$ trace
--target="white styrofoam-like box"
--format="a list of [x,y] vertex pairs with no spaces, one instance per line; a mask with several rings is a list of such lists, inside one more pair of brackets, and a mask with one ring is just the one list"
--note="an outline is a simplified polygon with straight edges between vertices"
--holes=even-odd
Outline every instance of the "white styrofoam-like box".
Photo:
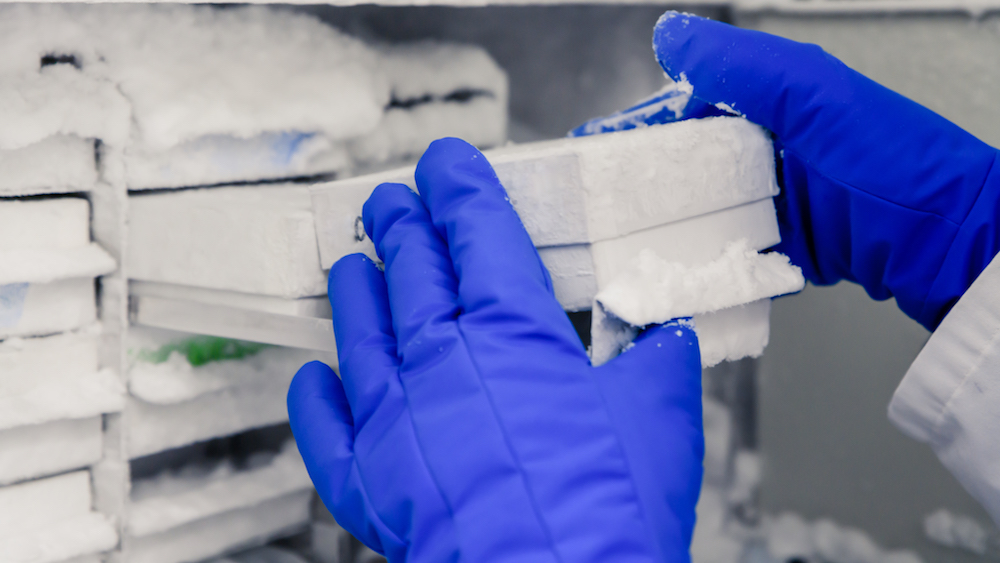
[[89,466],[99,461],[102,456],[103,429],[101,416],[88,418],[64,420],[0,430],[0,475],[0,485]]
[[305,528],[310,519],[310,508],[314,493],[310,490],[296,492],[263,502],[251,507],[226,512],[213,517],[195,521],[172,529],[163,533],[136,538],[127,538],[124,543],[127,560],[131,563],[177,563],[203,560],[238,548],[260,545],[275,537],[286,535]]
[[93,188],[97,180],[96,153],[94,140],[65,135],[54,135],[36,143],[21,148],[9,150],[0,150],[0,196],[17,196],[56,193],[85,192]]
[[230,463],[220,466],[193,469],[176,474],[168,472],[132,483],[130,516],[127,528],[129,537],[143,537],[162,533],[190,523],[214,517],[230,511],[244,509],[293,493],[312,489],[312,484],[293,441],[289,441],[278,454],[266,460],[258,458],[251,468],[236,468]]

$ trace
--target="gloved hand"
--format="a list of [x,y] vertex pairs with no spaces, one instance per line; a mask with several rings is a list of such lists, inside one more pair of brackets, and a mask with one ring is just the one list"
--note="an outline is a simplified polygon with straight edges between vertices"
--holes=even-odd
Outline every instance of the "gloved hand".
[[300,451],[321,498],[342,526],[392,561],[687,562],[702,471],[701,371],[696,336],[683,322],[645,331],[633,348],[606,365],[593,369],[572,325],[554,297],[549,276],[489,163],[475,148],[456,138],[433,142],[415,169],[419,196],[400,184],[379,185],[363,208],[364,225],[386,267],[384,273],[362,254],[344,257],[331,268],[329,286],[342,380],[321,362],[306,364],[294,378],[287,398],[291,423]]
[[654,30],[654,49],[659,62],[672,79],[692,85],[694,94],[685,108],[677,90],[668,91],[624,112],[583,125],[572,133],[577,135],[714,115],[732,109],[774,133],[781,194],[776,200],[782,242],[776,248],[801,267],[809,281],[826,285],[845,279],[861,284],[874,299],[895,298],[902,311],[932,331],[1000,249],[1000,230],[997,225],[1000,190],[1000,166],[994,166],[999,152],[928,109],[863,77],[817,47],[676,12],[667,12]]

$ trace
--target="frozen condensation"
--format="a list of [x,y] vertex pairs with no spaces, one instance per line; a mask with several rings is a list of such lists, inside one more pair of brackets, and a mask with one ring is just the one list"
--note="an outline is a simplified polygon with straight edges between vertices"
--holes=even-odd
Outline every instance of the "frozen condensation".
[[178,563],[204,560],[238,548],[261,545],[273,539],[305,530],[310,518],[310,510],[315,493],[310,490],[297,492],[262,502],[254,506],[230,511],[173,528],[163,533],[133,538],[129,543],[129,563]]
[[238,468],[230,461],[214,464],[187,466],[176,472],[168,471],[147,479],[136,481],[132,486],[128,533],[132,536],[145,536],[162,532],[192,522],[233,510],[256,506],[261,503],[299,491],[311,490],[311,482],[294,443],[289,440],[279,454],[258,453],[249,459],[246,468]]
[[92,504],[90,474],[86,470],[0,488],[0,550],[6,563],[53,563],[79,556],[105,551],[117,544],[118,538],[113,525],[108,517],[91,511]]
[[[128,429],[130,457],[138,457],[204,440],[287,421],[286,392],[293,376],[302,365],[313,360],[335,363],[333,355],[315,351],[252,344],[229,353],[222,349],[220,357],[206,356],[193,360],[204,338],[177,332],[137,328],[130,332],[129,351],[130,358],[128,411],[130,423]],[[218,343],[238,342],[215,338]]]
[[88,139],[66,135],[52,135],[43,140],[25,147],[8,150],[0,149],[0,196],[11,196],[54,193],[83,192],[91,190],[97,180],[97,164],[95,156],[95,141]]
[[99,461],[102,457],[103,426],[101,416],[85,419],[63,420],[35,425],[0,430],[0,453],[0,486],[17,481],[60,473],[65,471],[89,466]]
[[989,544],[989,534],[983,526],[973,519],[966,516],[954,514],[947,510],[942,508],[927,516],[924,521],[924,530],[927,538],[939,544],[949,547],[957,547],[981,555],[985,555]]
[[372,132],[350,142],[350,152],[362,167],[418,158],[433,140],[448,136],[461,138],[481,148],[502,145],[506,140],[508,87],[506,75],[485,50],[477,46],[425,41],[413,44],[387,45],[379,47],[380,65],[389,82],[391,99],[377,128]]
[[[306,15],[257,7],[223,10],[206,7],[155,5],[120,6],[6,5],[0,15],[0,41],[5,53],[0,74],[21,77],[37,74],[45,56],[53,57],[51,67],[61,75],[98,77],[118,88],[128,100],[135,125],[131,141],[162,150],[207,135],[228,134],[238,138],[250,138],[262,133],[286,131],[322,132],[334,139],[352,138],[374,128],[388,99],[384,80],[374,72],[377,56],[363,44]],[[46,137],[32,134],[32,142]],[[19,135],[30,136],[30,127]]]
[[692,266],[664,261],[651,251],[642,251],[633,263],[596,296],[596,301],[617,317],[635,326],[662,323],[670,319],[712,312],[762,299],[799,291],[804,287],[804,278],[799,268],[790,264],[787,256],[774,252],[761,254],[749,247],[744,239],[729,244],[721,257],[706,263]]

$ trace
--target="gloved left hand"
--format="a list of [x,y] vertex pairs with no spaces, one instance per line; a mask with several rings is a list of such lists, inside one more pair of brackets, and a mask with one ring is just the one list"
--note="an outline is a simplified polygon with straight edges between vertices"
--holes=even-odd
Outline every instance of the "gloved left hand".
[[647,330],[630,350],[600,368],[592,367],[575,331],[553,295],[550,278],[489,163],[475,148],[455,138],[434,142],[416,167],[419,196],[402,185],[380,185],[364,206],[364,225],[386,267],[384,272],[362,255],[347,256],[331,268],[329,290],[343,382],[328,366],[314,362],[302,367],[290,386],[288,408],[298,446],[320,496],[342,526],[392,561],[687,562],[702,471],[701,371],[696,336],[684,323],[674,323]]

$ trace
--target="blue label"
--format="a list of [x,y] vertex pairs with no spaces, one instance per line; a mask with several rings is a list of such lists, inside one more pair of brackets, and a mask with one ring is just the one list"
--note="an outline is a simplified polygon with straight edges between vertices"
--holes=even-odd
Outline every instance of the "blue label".
[[24,303],[28,291],[29,283],[15,283],[11,284],[0,285],[0,328],[8,328],[16,326],[20,320],[23,313]]

